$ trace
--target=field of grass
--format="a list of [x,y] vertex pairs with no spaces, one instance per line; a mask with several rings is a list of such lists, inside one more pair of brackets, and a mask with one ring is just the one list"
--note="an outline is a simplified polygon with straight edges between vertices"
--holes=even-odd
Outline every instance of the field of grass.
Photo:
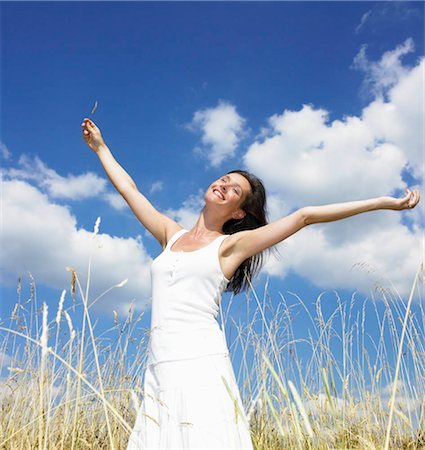
[[[269,299],[266,285],[262,297],[253,289],[246,295],[250,305],[255,305],[248,322],[240,326],[224,314],[227,335],[232,334],[231,354],[238,352],[242,355],[240,370],[235,370],[240,383],[243,402],[249,417],[255,450],[302,449],[425,449],[425,314],[422,301],[413,315],[410,308],[413,296],[419,296],[424,274],[422,265],[412,277],[412,291],[409,299],[402,299],[388,291],[381,290],[380,309],[372,298],[359,304],[354,297],[342,301],[335,292],[335,308],[325,313],[321,296],[315,300],[315,315],[300,297],[290,303],[283,296],[276,302]],[[142,375],[146,358],[148,331],[140,326],[142,315],[135,316],[132,308],[123,320],[115,313],[115,326],[106,333],[96,336],[90,313],[89,286],[82,288],[77,273],[69,267],[71,278],[70,294],[73,305],[65,307],[65,290],[59,298],[57,311],[48,311],[46,304],[38,305],[35,282],[30,273],[31,299],[22,302],[19,284],[16,304],[7,323],[0,323],[0,364],[7,368],[7,377],[0,381],[0,449],[124,449],[136,416],[136,410],[143,397]],[[365,332],[365,320],[375,320],[377,338]],[[83,319],[77,328],[73,322],[79,308]],[[369,306],[375,311],[374,318],[365,317]],[[298,314],[303,314],[302,329],[297,324]]]

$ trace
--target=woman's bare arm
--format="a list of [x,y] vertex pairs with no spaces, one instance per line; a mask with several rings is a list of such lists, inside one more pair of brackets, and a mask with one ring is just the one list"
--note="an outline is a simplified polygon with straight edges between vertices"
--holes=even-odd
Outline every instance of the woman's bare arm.
[[112,153],[104,141],[99,128],[89,119],[85,118],[82,124],[83,130],[83,137],[88,146],[96,153],[100,160],[108,177],[116,189],[123,197],[128,204],[135,215],[145,227],[160,243],[163,248],[164,248],[169,236],[181,227],[174,221],[157,210],[149,201],[138,189],[134,181],[121,165],[117,162]]
[[256,229],[237,232],[228,238],[228,253],[232,255],[232,259],[236,258],[241,262],[250,257],[264,250],[277,244],[306,226],[314,223],[335,221],[361,213],[374,210],[384,209],[401,210],[414,208],[419,201],[420,197],[419,190],[411,191],[407,188],[407,193],[405,197],[399,199],[391,197],[382,197],[365,200],[340,203],[317,206],[307,206],[295,211],[287,216],[272,222]]
[[384,209],[399,210],[414,208],[420,199],[419,190],[412,191],[406,189],[407,193],[405,197],[401,198],[387,197],[381,197],[364,200],[339,203],[317,206],[309,206],[304,208],[305,220],[307,225],[315,223],[335,221],[361,213],[369,211]]

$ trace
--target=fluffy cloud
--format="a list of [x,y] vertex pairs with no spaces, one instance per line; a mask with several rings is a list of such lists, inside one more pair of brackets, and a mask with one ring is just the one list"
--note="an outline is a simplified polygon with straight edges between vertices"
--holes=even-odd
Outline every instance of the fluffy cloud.
[[0,142],[0,155],[3,159],[8,160],[10,159],[11,155],[11,153],[7,146],[2,142]]
[[355,30],[356,34],[358,34],[363,27],[371,16],[372,11],[370,10],[367,11],[367,12],[362,15],[360,22],[357,26]]
[[274,194],[269,194],[267,197],[267,202],[268,218],[269,222],[276,220],[290,213],[291,206],[290,202],[287,201],[281,196]]
[[[0,401],[7,398],[10,403],[11,408],[15,408],[20,406],[28,404],[28,392],[36,392],[39,387],[39,382],[36,377],[25,377],[25,375],[21,375],[22,372],[29,372],[29,369],[14,368],[8,378],[0,378]],[[44,388],[48,391],[51,398],[52,403],[56,402],[60,398],[65,391],[66,387],[66,383],[56,382],[58,384],[50,384]],[[16,371],[18,373],[18,377],[13,377]]]
[[376,62],[372,62],[367,59],[366,52],[367,45],[363,45],[353,61],[353,67],[362,71],[366,74],[363,83],[363,89],[377,97],[382,97],[386,91],[397,83],[409,70],[401,64],[401,57],[414,51],[414,45],[413,40],[409,38],[395,49],[384,53],[380,60]]
[[229,103],[221,100],[216,107],[197,111],[196,110],[191,123],[186,127],[194,131],[198,130],[202,132],[202,142],[206,148],[196,148],[195,151],[205,156],[213,167],[217,167],[226,159],[230,158],[234,155],[239,142],[245,133],[244,127],[245,121],[238,113],[235,107]]
[[[406,383],[399,379],[396,386],[395,404],[395,408],[399,411],[406,413],[412,413],[420,417],[420,410],[422,403],[423,405],[424,400],[421,396],[420,392],[418,393],[416,389],[411,387],[411,383]],[[393,383],[389,383],[382,388],[382,403],[389,408],[393,390]]]
[[[272,199],[271,218],[276,219],[277,212],[281,209],[280,218],[298,207],[363,199],[393,194],[407,187],[401,173],[406,170],[423,183],[422,161],[424,110],[420,101],[423,96],[423,75],[425,60],[421,59],[414,68],[404,68],[399,59],[412,48],[413,43],[409,40],[392,51],[385,53],[378,63],[363,62],[372,90],[379,96],[365,107],[360,117],[352,116],[329,122],[327,111],[306,104],[298,111],[284,111],[269,118],[267,127],[250,147],[244,156],[245,166],[264,180]],[[281,277],[292,271],[323,288],[353,288],[367,292],[374,285],[394,288],[406,298],[421,258],[420,244],[422,237],[423,212],[420,205],[414,210],[401,213],[394,211],[377,211],[326,224],[318,224],[308,227],[277,246],[281,254],[280,260],[272,255],[263,270],[270,275]],[[384,90],[387,100],[380,95]]]
[[197,193],[188,197],[183,203],[181,207],[177,209],[170,208],[163,212],[165,214],[182,225],[184,227],[188,229],[192,228],[196,222],[202,209],[204,205],[204,192],[200,188]]
[[75,200],[80,200],[97,196],[105,191],[107,182],[102,178],[91,172],[86,173],[78,176],[70,175],[66,177],[61,176],[54,170],[48,167],[37,157],[31,158],[26,155],[22,155],[19,159],[18,163],[20,167],[19,169],[13,168],[9,169],[6,173],[9,177],[30,180],[36,182],[38,186],[46,191],[50,197]]
[[359,34],[365,28],[376,32],[380,25],[388,26],[389,23],[399,25],[405,21],[416,17],[419,20],[423,21],[423,12],[421,8],[405,2],[377,2],[372,8],[362,15],[361,19],[355,30],[356,34]]
[[[332,402],[332,407],[337,414],[341,415],[345,412],[347,419],[352,420],[353,416],[360,418],[367,417],[370,421],[371,410],[371,406],[382,411],[389,409],[392,390],[392,382],[376,392],[365,392],[369,401],[351,398],[345,400],[345,408],[343,398],[332,396],[328,396],[324,393],[320,393],[305,401],[304,404],[306,411],[315,416],[321,416],[325,412],[330,412],[329,398]],[[408,420],[415,424],[420,416],[421,403],[424,401],[418,396],[401,381],[399,380],[397,384],[397,394],[395,398],[395,405],[396,411],[400,416],[400,413],[410,416]],[[375,409],[373,413],[379,412]],[[398,426],[395,422],[394,426]]]
[[313,415],[313,416],[317,416],[323,413],[323,411],[329,411],[330,408],[329,399],[332,403],[332,407],[338,414],[342,414],[344,409],[344,402],[342,398],[337,397],[330,395],[328,396],[324,393],[320,393],[305,401],[304,404],[306,411]]
[[111,207],[118,211],[126,210],[128,208],[128,204],[127,203],[121,195],[115,192],[108,192],[103,194],[103,199],[107,201]]
[[271,136],[260,142],[254,142],[243,157],[247,167],[262,178],[270,189],[282,193],[292,207],[313,203],[319,203],[326,199],[336,202],[355,196],[359,199],[379,195],[404,186],[400,173],[407,162],[405,155],[398,147],[386,142],[377,142],[371,129],[364,121],[356,117],[349,117],[342,121],[338,119],[328,125],[326,111],[306,105],[299,111],[284,111],[282,115],[274,115],[269,120]]
[[11,356],[7,355],[6,353],[0,350],[0,373],[3,368],[6,368],[11,365],[13,360]]
[[80,175],[71,175],[63,176],[59,174],[53,169],[49,168],[38,156],[32,158],[24,154],[18,159],[18,167],[11,167],[4,170],[5,177],[9,179],[18,179],[31,181],[35,184],[52,199],[60,199],[78,201],[96,197],[100,198],[107,202],[114,210],[121,211],[127,208],[127,204],[119,193],[115,191],[112,192],[108,190],[108,184],[107,180],[92,172],[88,172]]
[[388,93],[388,101],[379,98],[369,104],[363,111],[362,120],[371,131],[377,141],[389,142],[401,150],[405,156],[408,167],[417,179],[423,179],[423,159],[424,137],[423,131],[425,122],[424,105],[422,101],[424,93],[423,76],[425,69],[425,61],[423,57],[416,66],[401,76],[398,82]]
[[163,188],[163,182],[159,180],[155,182],[151,185],[149,192],[152,194],[156,192],[158,192],[162,190]]
[[377,221],[364,215],[329,224],[317,224],[304,229],[277,245],[281,257],[270,256],[262,271],[270,275],[283,278],[291,271],[322,288],[329,289],[340,288],[357,290],[366,293],[377,288],[396,290],[405,300],[409,294],[421,257],[421,249],[419,245],[422,237],[421,227],[415,223],[413,232],[398,222],[397,212],[393,211],[373,212]]
[[144,247],[140,236],[125,239],[100,233],[93,240],[91,231],[78,227],[76,219],[67,207],[53,203],[45,194],[25,181],[16,179],[3,182],[2,260],[5,264],[0,270],[0,282],[4,285],[14,285],[18,277],[30,271],[36,281],[56,289],[62,289],[69,284],[70,274],[65,270],[66,266],[74,267],[83,286],[86,282],[86,274],[90,251],[92,251],[91,296],[92,300],[109,288],[127,278],[130,279],[126,285],[109,293],[93,307],[99,311],[110,311],[114,309],[120,312],[126,313],[132,301],[136,302],[138,310],[150,302],[150,268],[151,258]]

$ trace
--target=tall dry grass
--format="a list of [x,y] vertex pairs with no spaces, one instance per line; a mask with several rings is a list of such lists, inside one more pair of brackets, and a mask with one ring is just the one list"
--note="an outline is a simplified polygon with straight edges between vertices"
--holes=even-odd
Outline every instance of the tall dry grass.
[[[424,273],[422,263],[412,281],[410,297],[404,301],[391,289],[377,288],[381,301],[375,298],[358,301],[354,295],[347,301],[341,300],[338,293],[334,292],[335,308],[324,304],[321,294],[315,301],[315,315],[311,313],[305,302],[294,293],[295,301],[290,302],[282,295],[277,307],[272,308],[266,285],[262,299],[253,291],[256,307],[249,325],[241,327],[236,340],[245,355],[251,354],[246,347],[254,347],[253,356],[245,367],[252,367],[244,372],[244,398],[254,399],[247,403],[256,449],[349,449],[425,449],[425,317],[422,301],[415,305],[415,314],[410,309],[414,295],[418,296]],[[375,326],[375,336],[369,331]],[[257,318],[261,325],[255,324]]]
[[[335,291],[333,309],[324,304],[322,293],[314,302],[314,315],[305,301],[291,292],[290,299],[281,294],[277,301],[270,299],[267,282],[261,297],[252,285],[246,296],[231,297],[222,316],[231,353],[240,357],[237,372],[256,450],[301,449],[416,449],[425,448],[425,331],[425,316],[422,302],[415,306],[415,314],[410,308],[413,295],[419,296],[423,281],[422,265],[413,280],[410,298],[402,299],[390,289],[380,289],[380,300],[372,298],[359,302],[354,295],[344,302]],[[21,298],[21,281],[18,285],[17,301],[7,324],[1,323],[0,360],[7,368],[8,374],[0,383],[0,449],[124,449],[143,395],[142,377],[146,360],[148,330],[141,327],[142,314],[135,316],[133,307],[121,321],[114,310],[114,327],[96,336],[89,308],[102,297],[124,285],[125,281],[115,285],[95,300],[89,299],[91,258],[85,290],[80,284],[78,275],[73,268],[68,268],[71,278],[69,293],[62,291],[56,312],[49,311],[46,304],[39,305],[35,281],[29,273],[31,296],[25,303]],[[229,312],[234,307],[240,309],[244,305],[248,320],[238,324]],[[78,326],[72,321],[80,309],[83,321]],[[371,319],[375,324],[375,334],[369,333]],[[93,236],[95,240],[99,225],[97,220]]]

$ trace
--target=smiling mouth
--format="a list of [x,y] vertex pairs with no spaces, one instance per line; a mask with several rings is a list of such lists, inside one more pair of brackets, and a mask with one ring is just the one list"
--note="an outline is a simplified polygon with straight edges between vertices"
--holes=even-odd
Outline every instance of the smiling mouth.
[[223,194],[217,189],[214,189],[213,192],[214,194],[223,200],[225,199]]

